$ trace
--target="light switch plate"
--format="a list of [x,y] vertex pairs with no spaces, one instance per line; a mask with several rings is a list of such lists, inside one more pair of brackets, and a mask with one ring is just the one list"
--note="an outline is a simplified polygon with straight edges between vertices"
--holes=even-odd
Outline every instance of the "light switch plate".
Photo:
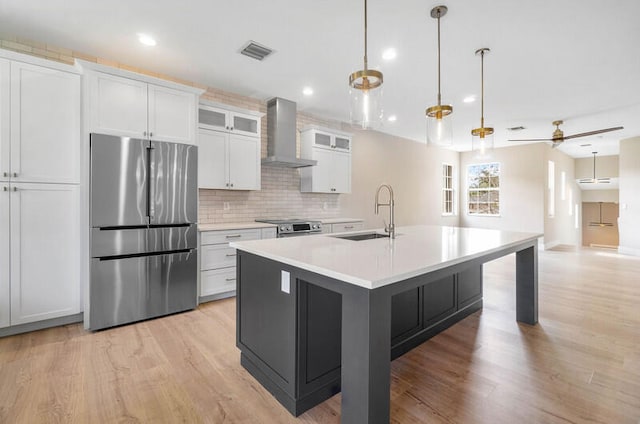
[[290,273],[286,271],[282,270],[281,273],[281,291],[285,293],[290,294]]

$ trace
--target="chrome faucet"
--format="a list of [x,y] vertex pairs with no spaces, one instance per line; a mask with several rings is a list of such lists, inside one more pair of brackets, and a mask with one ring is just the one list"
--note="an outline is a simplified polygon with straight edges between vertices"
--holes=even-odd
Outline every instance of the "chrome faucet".
[[[394,210],[394,199],[393,190],[391,186],[386,184],[381,184],[378,188],[376,192],[375,201],[375,211],[376,216],[379,212],[379,206],[389,206],[390,212],[390,223],[387,225],[385,222],[385,232],[389,233],[389,237],[393,239],[395,238]],[[379,203],[379,196],[380,192],[383,187],[388,189],[389,193],[389,203]]]

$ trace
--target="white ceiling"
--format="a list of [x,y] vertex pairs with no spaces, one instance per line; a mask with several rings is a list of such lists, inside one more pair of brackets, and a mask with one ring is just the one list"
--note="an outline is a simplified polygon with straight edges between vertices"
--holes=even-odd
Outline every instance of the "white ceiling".
[[[617,140],[640,135],[640,23],[640,0],[606,2],[591,0],[519,0],[395,1],[369,0],[369,63],[384,72],[384,107],[387,115],[397,115],[397,122],[386,124],[382,131],[420,141],[425,139],[424,109],[436,102],[436,21],[428,16],[430,9],[440,3],[449,6],[449,12],[442,20],[442,85],[443,101],[454,105],[454,137],[456,150],[470,149],[470,129],[479,125],[480,103],[464,104],[462,98],[480,91],[480,62],[473,52],[480,47],[491,47],[491,53],[485,57],[486,123],[496,128],[496,146],[508,145],[507,138],[538,138],[552,135],[551,120],[565,119],[565,135],[623,124],[623,131],[565,142],[560,149],[575,157],[588,157],[595,149],[602,155],[618,154]],[[362,68],[363,42],[363,0],[235,0],[231,1],[193,0],[182,2],[171,0],[0,0],[0,31],[5,35],[24,37],[189,80],[260,99],[280,96],[297,102],[300,111],[335,119],[348,121],[348,74]],[[277,52],[261,63],[237,53],[249,39],[272,48]],[[159,43],[151,49],[138,43],[136,33],[151,33]],[[394,46],[399,54],[393,63],[381,60],[382,50]],[[302,87],[309,85],[316,90],[312,97],[303,97]],[[508,133],[506,127],[525,126],[524,132]]]

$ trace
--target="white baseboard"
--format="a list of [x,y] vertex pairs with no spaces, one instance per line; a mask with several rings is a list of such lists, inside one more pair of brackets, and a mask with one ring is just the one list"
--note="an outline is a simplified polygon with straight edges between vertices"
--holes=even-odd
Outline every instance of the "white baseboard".
[[555,241],[552,241],[544,243],[544,250],[549,250],[561,244],[558,240],[553,240]]
[[636,256],[640,256],[640,249],[633,248],[621,246],[618,247],[618,252],[622,254],[624,254]]

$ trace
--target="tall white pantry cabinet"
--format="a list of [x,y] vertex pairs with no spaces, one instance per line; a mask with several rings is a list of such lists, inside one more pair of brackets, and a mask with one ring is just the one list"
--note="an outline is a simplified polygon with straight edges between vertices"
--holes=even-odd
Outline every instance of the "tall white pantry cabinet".
[[81,311],[80,278],[80,235],[79,231],[80,195],[80,152],[81,78],[79,72],[71,66],[0,50],[0,328],[77,314]]

